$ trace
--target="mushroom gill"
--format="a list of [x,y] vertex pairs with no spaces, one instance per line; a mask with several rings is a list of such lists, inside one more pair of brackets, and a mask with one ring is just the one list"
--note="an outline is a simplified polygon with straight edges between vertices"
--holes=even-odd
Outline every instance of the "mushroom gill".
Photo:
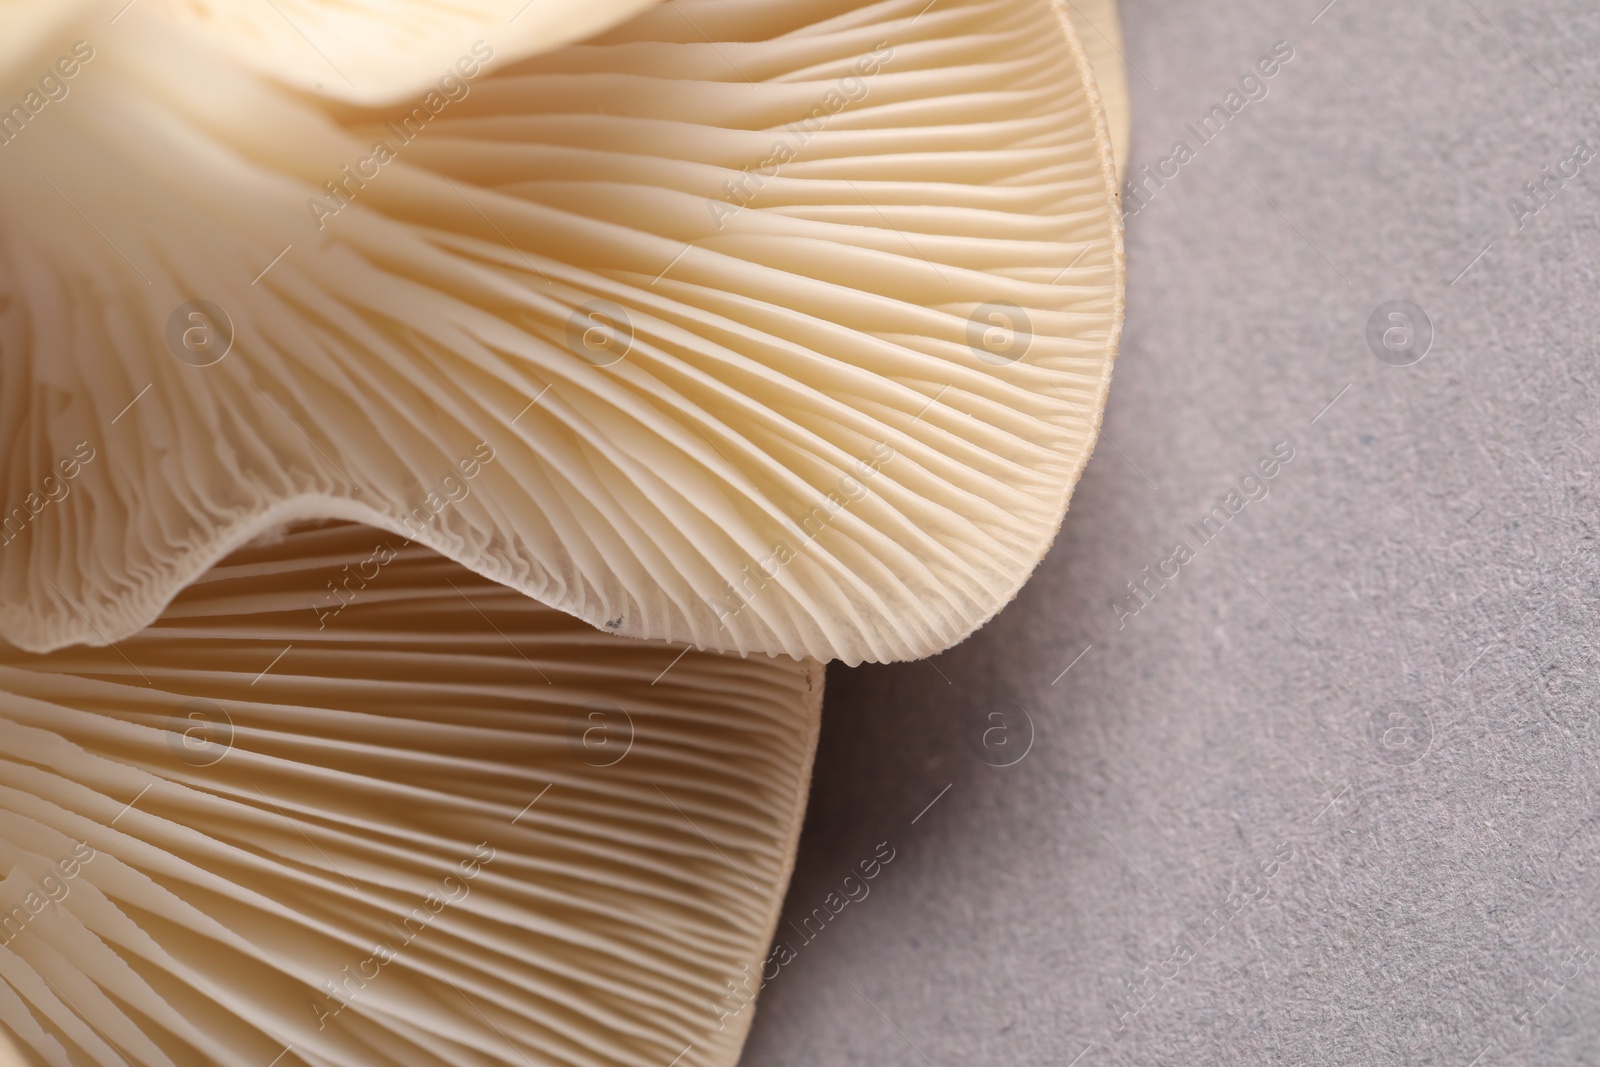
[[428,42],[460,57],[410,96],[379,105],[325,80],[323,96],[272,57],[294,42],[280,26],[253,67],[239,65],[232,5],[89,5],[6,63],[0,108],[80,43],[94,55],[0,150],[0,636],[32,651],[121,640],[151,622],[181,588],[263,529],[298,519],[359,520],[417,540],[476,571],[618,635],[853,662],[929,655],[965,637],[1011,599],[1050,545],[1098,430],[1122,315],[1122,240],[1106,124],[1064,7],[1027,0],[689,0],[652,8],[596,37],[524,59],[495,35]]
[[290,1065],[731,1064],[737,1057],[794,854],[818,722],[821,665],[765,656],[743,659],[612,637],[379,529],[339,524],[299,527],[275,542],[247,545],[178,596],[154,625],[110,648],[0,654],[0,1024],[40,1063]]

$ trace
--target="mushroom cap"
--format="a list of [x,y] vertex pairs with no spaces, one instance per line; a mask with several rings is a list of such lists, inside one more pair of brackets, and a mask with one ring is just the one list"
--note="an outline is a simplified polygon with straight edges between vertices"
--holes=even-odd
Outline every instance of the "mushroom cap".
[[463,79],[463,92],[387,109],[354,109],[295,94],[238,67],[156,4],[131,7],[60,104],[51,104],[0,152],[0,472],[0,635],[31,651],[118,640],[148,625],[182,586],[265,528],[312,517],[362,521],[410,536],[481,573],[619,635],[849,662],[919,658],[958,642],[1011,599],[1050,546],[1099,428],[1124,307],[1121,231],[1106,124],[1064,8],[1022,0],[891,0],[856,9],[846,0],[689,0],[652,9],[600,37]]
[[1072,22],[1092,69],[1101,105],[1105,113],[1119,188],[1125,173],[1131,135],[1131,121],[1124,44],[1116,0],[1065,0]]
[[[43,656],[0,649],[0,951],[0,1025],[42,1062],[290,1064],[733,1064],[754,1011],[750,1007],[790,872],[809,780],[822,686],[821,665],[765,656],[745,659],[611,637],[381,530],[345,524],[294,530],[278,542],[245,547],[178,597],[156,624],[111,648],[66,650]],[[351,598],[331,614],[330,579]]]
[[475,43],[489,45],[489,52],[517,59],[592,36],[658,0],[283,0],[262,4],[241,4],[234,0],[145,0],[176,21],[193,26],[223,46],[233,59],[297,88],[360,104],[383,104],[424,92],[443,76],[451,74],[455,63]]

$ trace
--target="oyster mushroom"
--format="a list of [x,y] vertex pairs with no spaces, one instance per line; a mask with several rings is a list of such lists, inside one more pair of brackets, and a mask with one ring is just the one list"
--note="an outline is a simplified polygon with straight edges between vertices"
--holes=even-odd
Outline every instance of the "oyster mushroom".
[[154,625],[110,648],[0,653],[0,1025],[41,1063],[389,1064],[732,1064],[743,1041],[793,856],[808,783],[821,695],[821,665],[780,658],[739,658],[614,638],[381,530],[344,524],[298,528],[276,542],[247,546],[183,592]]
[[[1098,430],[1123,312],[1121,234],[1107,129],[1065,8],[1029,0],[685,1],[653,8],[593,38],[534,56],[512,29],[454,45],[464,63],[383,104],[326,78],[319,96],[277,24],[247,68],[233,6],[170,2],[71,8],[13,49],[5,67],[19,85],[82,42],[94,55],[0,150],[0,489],[0,635],[31,651],[115,641],[146,627],[184,585],[264,529],[295,519],[352,519],[395,531],[561,610],[621,635],[851,662],[922,657],[962,639],[1013,597],[1050,545]],[[81,445],[96,456],[70,484],[57,473]]]

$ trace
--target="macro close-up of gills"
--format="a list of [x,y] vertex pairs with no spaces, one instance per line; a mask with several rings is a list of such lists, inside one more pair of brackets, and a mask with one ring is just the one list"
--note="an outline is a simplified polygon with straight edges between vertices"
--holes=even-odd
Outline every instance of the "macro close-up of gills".
[[[1125,266],[1117,173],[1129,140],[1127,89],[1114,6],[1041,0],[275,0],[0,0],[0,865],[0,1065],[507,1065],[731,1067],[751,1028],[806,810],[828,666],[925,659],[961,642],[1007,606],[1049,551],[1100,430],[1123,319]],[[863,886],[894,858],[888,846],[850,874]]]

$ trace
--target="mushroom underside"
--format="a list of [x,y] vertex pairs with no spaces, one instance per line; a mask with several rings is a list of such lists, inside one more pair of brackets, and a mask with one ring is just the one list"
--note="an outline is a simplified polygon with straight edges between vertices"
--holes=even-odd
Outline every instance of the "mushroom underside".
[[792,863],[810,775],[822,688],[822,667],[779,657],[740,658],[609,636],[382,530],[340,523],[298,527],[278,539],[245,547],[182,593],[154,625],[110,648],[72,648],[41,657],[5,647],[0,658],[0,1023],[41,1064],[413,1065],[526,1064],[729,1065],[736,1060]]
[[687,1],[651,9],[593,39],[522,60],[501,59],[395,105],[361,106],[300,94],[245,68],[160,4],[133,5],[77,75],[70,98],[44,109],[10,145],[0,187],[0,605],[0,635],[31,652],[120,640],[148,625],[189,581],[261,531],[298,519],[333,518],[380,525],[602,629],[710,649],[856,661],[923,657],[962,639],[1009,601],[1049,547],[1098,430],[1122,315],[1122,251],[1108,131],[1065,8],[1024,0],[887,0],[858,8],[845,0]]

